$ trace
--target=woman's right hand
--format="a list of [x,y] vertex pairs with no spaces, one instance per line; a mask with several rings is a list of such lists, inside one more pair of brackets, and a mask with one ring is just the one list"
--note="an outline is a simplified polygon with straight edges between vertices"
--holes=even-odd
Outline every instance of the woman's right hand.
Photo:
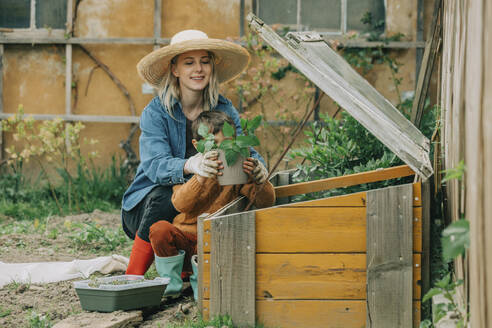
[[185,173],[192,173],[202,177],[211,178],[221,174],[219,170],[223,169],[222,162],[218,160],[218,153],[216,150],[212,150],[204,154],[198,153],[191,157],[185,162],[184,169]]

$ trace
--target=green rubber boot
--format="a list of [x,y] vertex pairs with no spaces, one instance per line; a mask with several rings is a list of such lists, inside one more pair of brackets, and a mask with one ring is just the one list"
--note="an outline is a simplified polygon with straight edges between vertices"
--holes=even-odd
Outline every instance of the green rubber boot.
[[179,254],[175,256],[165,257],[160,257],[155,254],[155,263],[156,269],[160,277],[166,277],[170,279],[170,281],[165,290],[164,296],[177,296],[180,294],[183,284],[181,276],[185,254],[185,250],[179,250]]
[[199,300],[198,299],[198,288],[197,284],[198,274],[198,259],[197,255],[193,255],[191,259],[192,271],[193,269],[193,275],[190,276],[190,283],[192,287],[195,301]]

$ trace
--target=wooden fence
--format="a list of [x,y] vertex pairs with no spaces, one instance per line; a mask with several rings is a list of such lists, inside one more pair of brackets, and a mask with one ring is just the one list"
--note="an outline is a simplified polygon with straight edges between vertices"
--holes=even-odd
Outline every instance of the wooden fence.
[[[462,159],[466,166],[466,172],[463,179],[459,181],[455,179],[446,183],[446,207],[448,217],[455,221],[463,217],[470,221],[470,245],[469,256],[458,259],[455,263],[457,279],[465,279],[464,289],[460,293],[465,301],[464,308],[470,308],[470,322],[472,327],[484,328],[492,326],[492,290],[489,282],[492,278],[491,262],[492,264],[491,241],[492,226],[490,218],[492,213],[492,153],[492,95],[490,91],[492,86],[492,66],[489,59],[492,52],[492,2],[484,0],[469,0],[465,1],[452,0],[443,2],[443,22],[442,65],[440,73],[441,98],[442,140],[445,169],[456,168]],[[470,304],[466,305],[468,294]]]

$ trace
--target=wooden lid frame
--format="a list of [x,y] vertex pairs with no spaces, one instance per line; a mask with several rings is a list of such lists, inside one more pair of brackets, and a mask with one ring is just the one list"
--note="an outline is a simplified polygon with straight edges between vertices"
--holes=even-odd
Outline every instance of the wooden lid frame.
[[254,15],[250,13],[247,18],[251,28],[263,38],[265,42],[277,51],[301,72],[356,119],[361,124],[416,172],[423,180],[427,180],[434,172],[429,158],[430,142],[411,122],[367,81],[354,70],[339,54],[334,51],[317,32],[308,32],[288,33],[285,41],[266,24]]

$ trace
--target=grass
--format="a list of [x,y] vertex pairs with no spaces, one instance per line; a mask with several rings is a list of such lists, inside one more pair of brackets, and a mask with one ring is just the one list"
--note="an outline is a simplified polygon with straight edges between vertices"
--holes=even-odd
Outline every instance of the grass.
[[11,291],[16,291],[21,289],[26,290],[27,290],[30,288],[31,284],[29,283],[20,283],[13,280],[12,281],[12,282],[5,286],[7,287],[4,287]]
[[72,232],[70,236],[73,245],[77,250],[84,249],[93,249],[107,251],[114,251],[116,248],[130,244],[130,240],[126,235],[120,225],[117,229],[100,226],[93,222],[85,222],[82,224],[76,223],[71,226]]
[[1,305],[0,308],[0,318],[8,316],[13,311],[10,309],[4,309]]
[[154,262],[144,275],[145,279],[152,280],[157,277],[159,277],[159,275],[157,271]]
[[120,208],[122,196],[129,184],[132,172],[113,156],[112,162],[105,170],[95,166],[85,167],[78,165],[72,181],[68,182],[69,176],[59,173],[62,179],[54,188],[55,198],[47,183],[46,179],[41,176],[35,179],[30,179],[23,174],[22,165],[17,165],[9,169],[4,167],[0,175],[0,190],[5,191],[0,194],[0,217],[11,217],[17,220],[30,220],[43,218],[55,215],[65,215],[86,212],[91,212],[97,209],[104,211],[111,211]]
[[[167,328],[206,328],[210,327],[225,328],[225,327],[232,328],[236,328],[237,326],[233,324],[231,317],[226,315],[224,316],[219,316],[215,317],[210,320],[205,320],[201,317],[195,320],[187,319],[181,322],[171,323],[165,326]],[[256,324],[254,328],[266,328],[261,324]]]
[[[106,227],[90,221],[81,223],[66,221],[64,224],[57,227],[50,227],[49,224],[50,217],[40,219],[15,221],[3,224],[0,224],[0,235],[21,234],[37,234],[51,240],[55,240],[61,235],[68,236],[71,246],[74,250],[101,251],[110,252],[130,245],[131,241],[126,235],[120,225],[113,227]],[[15,246],[19,248],[25,248],[27,245],[20,239]],[[52,244],[48,241],[43,239],[39,243],[45,242],[47,247]]]

